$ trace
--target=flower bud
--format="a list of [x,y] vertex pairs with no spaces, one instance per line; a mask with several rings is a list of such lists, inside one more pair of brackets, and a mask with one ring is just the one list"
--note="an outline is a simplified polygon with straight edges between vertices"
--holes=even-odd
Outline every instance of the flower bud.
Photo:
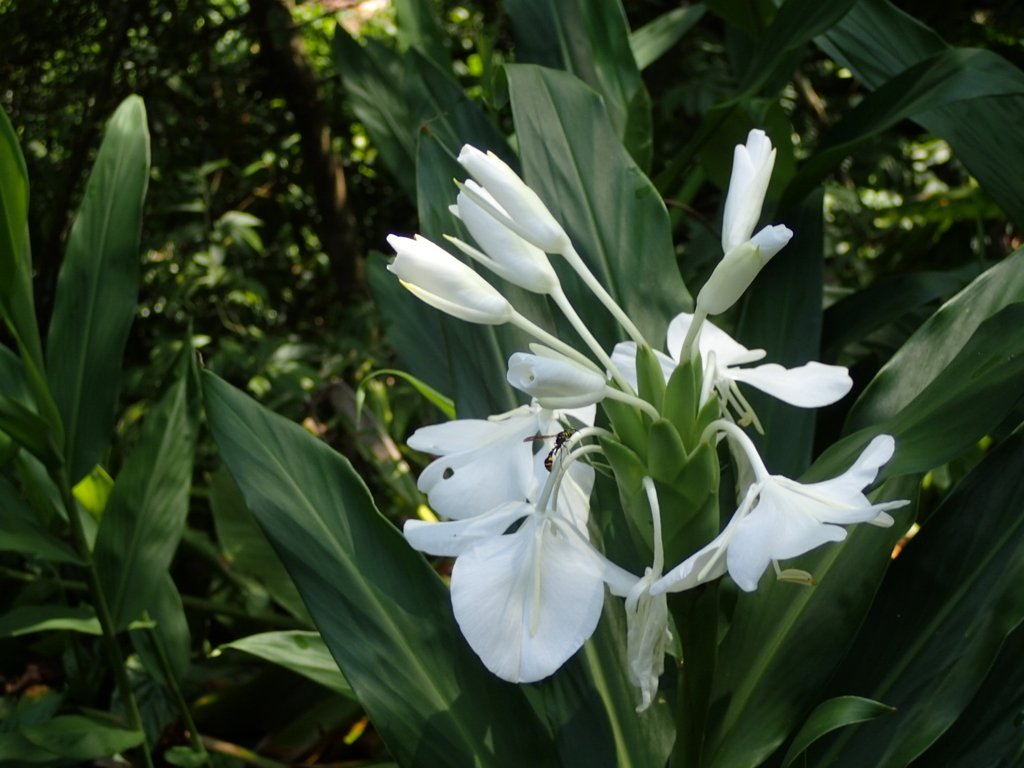
[[509,218],[508,227],[544,252],[561,253],[569,244],[568,236],[538,196],[511,168],[492,152],[484,153],[470,145],[464,145],[457,160],[470,174],[497,202]]
[[387,268],[399,277],[404,287],[426,303],[457,318],[474,323],[496,325],[508,322],[514,312],[512,306],[501,294],[474,271],[443,249],[419,235],[412,239],[389,234],[387,240],[398,255]]
[[789,242],[794,233],[782,224],[763,228],[754,238],[745,241],[727,252],[699,293],[696,305],[708,315],[720,314],[730,308],[749,286],[765,264]]
[[764,131],[755,129],[750,131],[745,145],[737,145],[734,152],[734,161],[724,209],[722,236],[723,251],[727,253],[749,239],[758,221],[773,168],[776,152]]
[[507,379],[512,386],[534,397],[541,406],[547,408],[573,408],[594,404],[604,398],[607,387],[605,375],[593,368],[588,368],[542,345],[532,344],[531,349],[537,354],[515,353],[509,359]]
[[501,219],[496,218],[476,201],[480,199],[490,204],[490,209],[504,214],[504,219],[509,220],[507,213],[488,192],[470,179],[458,194],[457,205],[450,208],[463,222],[475,240],[483,250],[484,254],[454,238],[448,238],[462,251],[510,282],[535,293],[548,294],[559,287],[559,280],[545,253],[506,226]]

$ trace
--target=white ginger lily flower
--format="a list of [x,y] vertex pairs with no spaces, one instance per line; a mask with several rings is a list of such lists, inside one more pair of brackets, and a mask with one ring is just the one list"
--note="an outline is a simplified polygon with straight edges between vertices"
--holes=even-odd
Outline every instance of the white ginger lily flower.
[[750,239],[743,242],[726,252],[699,293],[696,301],[698,308],[710,315],[722,314],[741,297],[762,269],[792,238],[793,232],[785,225],[768,225]]
[[498,325],[511,321],[515,315],[514,309],[504,296],[475,272],[442,248],[419,235],[412,238],[390,235],[386,238],[398,255],[387,268],[399,277],[404,287],[426,303],[450,315],[472,323]]
[[[492,152],[485,153],[470,145],[464,145],[457,160],[499,205],[499,209],[492,209],[485,198],[474,201],[486,210],[497,220],[541,250],[550,253],[559,253],[569,247],[569,239],[564,230],[538,196],[508,165]],[[472,197],[474,190],[464,187]]]
[[[508,502],[474,517],[452,522],[430,523],[407,521],[404,533],[413,547],[434,555],[457,556],[451,579],[452,610],[467,642],[491,672],[512,683],[534,682],[552,674],[578,650],[595,629],[601,614],[604,596],[604,562],[589,543],[586,525],[595,470],[577,462],[563,475],[555,498]],[[507,533],[518,522],[518,529]]]
[[749,132],[746,143],[735,147],[733,165],[723,215],[722,246],[725,254],[750,239],[759,218],[773,169],[776,152],[764,131],[755,128]]
[[551,408],[575,408],[595,404],[605,397],[608,389],[606,376],[594,366],[588,367],[540,344],[530,344],[533,353],[515,353],[509,358],[507,380],[514,387],[534,397],[543,406]]
[[[457,205],[450,206],[450,211],[461,219],[483,252],[455,238],[449,237],[450,241],[466,254],[510,282],[535,293],[552,294],[560,289],[559,280],[546,254],[511,229],[503,222],[511,220],[506,211],[487,191],[469,179],[457,195]],[[476,201],[483,200],[490,206],[487,210]],[[495,218],[490,211],[498,211],[504,218]]]
[[[764,359],[766,351],[748,349],[706,319],[701,325],[697,341],[704,367],[705,387],[701,400],[702,405],[710,396],[712,387],[718,392],[723,404],[723,415],[729,415],[726,409],[731,408],[743,422],[754,420],[753,412],[737,386],[740,382],[751,386],[791,405],[806,408],[816,408],[836,402],[846,395],[852,387],[852,381],[845,367],[812,362],[792,368],[771,363],[750,367],[739,367]],[[679,351],[694,319],[693,314],[681,313],[670,322],[667,334],[667,344],[672,357],[656,352],[667,381],[678,364]],[[611,358],[631,383],[636,384],[636,346],[631,342],[623,342],[616,345]]]
[[536,435],[553,435],[563,429],[562,422],[570,416],[588,426],[594,422],[595,407],[555,412],[533,403],[487,419],[461,419],[420,428],[406,442],[412,449],[439,456],[419,476],[417,487],[425,493],[434,511],[451,520],[460,520],[477,516],[507,502],[522,502],[534,492],[540,474],[535,469],[536,457],[544,458],[551,445],[540,445],[540,453],[534,454],[537,444],[530,439]]
[[651,588],[651,594],[688,589],[722,575],[726,570],[740,588],[747,592],[755,590],[762,575],[770,563],[799,556],[826,543],[845,540],[848,532],[840,526],[866,522],[885,527],[892,525],[893,519],[886,511],[906,506],[908,500],[900,500],[871,504],[862,490],[873,482],[880,468],[891,459],[895,448],[894,439],[888,435],[876,436],[849,469],[838,477],[817,483],[803,484],[778,475],[769,475],[749,438],[736,425],[720,421],[721,427],[735,437],[749,458],[757,479],[748,489],[742,502],[726,528],[710,543],[670,571]]

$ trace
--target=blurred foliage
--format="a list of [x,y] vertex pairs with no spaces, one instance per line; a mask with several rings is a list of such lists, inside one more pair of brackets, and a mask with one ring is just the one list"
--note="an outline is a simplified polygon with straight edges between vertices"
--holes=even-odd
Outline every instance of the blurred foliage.
[[[363,283],[345,284],[321,237],[324,224],[287,81],[265,52],[269,37],[245,0],[0,0],[0,102],[18,133],[31,178],[30,225],[39,318],[50,318],[61,254],[108,116],[129,93],[144,97],[152,140],[152,171],[144,218],[141,295],[127,350],[118,446],[107,467],[119,467],[189,334],[207,367],[331,443],[354,461],[384,511],[395,520],[414,515],[419,501],[407,463],[423,461],[397,447],[411,428],[439,414],[400,376],[370,377],[374,370],[397,367],[385,340],[389,317],[373,304]],[[911,273],[930,272],[943,278],[931,297],[896,313],[885,327],[830,348],[827,313],[824,348],[865,382],[946,297],[1022,244],[1019,232],[958,162],[946,142],[905,121],[859,149],[825,185],[828,303]],[[650,172],[672,212],[680,268],[687,285],[700,285],[714,264],[696,255],[716,253],[717,219],[728,168],[694,163],[685,179],[673,166],[714,105],[733,96],[755,40],[738,9],[765,4],[723,3],[642,74],[653,105],[654,160]],[[187,688],[201,730],[222,740],[208,745],[230,766],[246,761],[237,744],[287,761],[376,759],[385,754],[357,705],[290,673],[233,653],[189,668]],[[202,436],[189,524],[172,570],[189,619],[193,652],[204,656],[223,643],[263,629],[309,629],[311,625],[260,531],[230,513],[239,491],[214,473],[213,445]],[[393,6],[383,0],[309,0],[290,8],[293,38],[300,40],[332,132],[326,151],[341,160],[351,226],[349,256],[361,265],[380,256],[386,232],[416,230],[416,211],[348,103],[330,53],[335,27],[404,47]],[[110,685],[95,672],[99,649],[80,643],[73,653],[49,633],[23,641],[0,639],[1,717],[56,710],[63,701],[89,702]],[[434,3],[453,73],[466,92],[508,131],[511,127],[501,63],[515,60],[511,29],[499,2]],[[779,158],[780,177],[813,152],[835,120],[860,102],[866,92],[844,68],[811,46],[767,115],[792,124],[795,158]],[[1012,0],[935,4],[916,0],[897,4],[955,45],[985,47],[1024,67],[1024,7]],[[43,564],[0,555],[0,610],[83,591],[84,586]],[[162,747],[185,743],[164,689],[138,666],[135,681]],[[971,468],[972,456],[936,470],[926,486],[925,514]],[[623,6],[634,31],[680,4],[659,0],[627,0]],[[229,552],[225,530],[245,546]],[[358,404],[364,401],[364,421],[354,429]],[[720,143],[733,144],[736,137],[724,130]]]

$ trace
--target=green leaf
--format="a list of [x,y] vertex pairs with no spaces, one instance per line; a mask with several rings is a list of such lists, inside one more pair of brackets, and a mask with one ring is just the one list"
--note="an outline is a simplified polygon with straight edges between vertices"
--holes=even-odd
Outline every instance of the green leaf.
[[662,14],[630,34],[629,39],[630,46],[639,70],[644,70],[671,49],[700,19],[706,11],[705,6],[699,3],[691,6],[676,8]]
[[61,461],[60,449],[55,443],[48,423],[30,409],[3,395],[0,395],[0,430],[14,441],[38,459],[48,468],[54,469],[60,465]]
[[[1024,185],[1018,183],[1024,172],[1017,150],[1024,142],[1024,96],[989,96],[962,100],[915,115],[913,119],[930,132],[947,140],[957,156],[981,185],[1015,222],[1024,224]],[[871,89],[880,88],[889,80],[915,64],[948,48],[934,31],[885,0],[860,0],[843,19],[816,42],[829,55],[854,72],[855,77]],[[1006,62],[1004,69],[1008,76],[1024,80],[1024,74]],[[981,89],[984,94],[985,83],[977,83]]]
[[456,629],[447,590],[421,557],[407,546],[398,531],[377,512],[366,488],[347,461],[297,425],[275,415],[211,374],[203,373],[203,385],[209,422],[222,456],[242,490],[247,503],[293,577],[331,653],[395,757],[402,765],[530,765],[551,763],[543,727],[526,704],[520,690],[493,677],[473,655]]
[[135,314],[139,280],[142,209],[149,177],[149,138],[142,99],[134,95],[123,102],[109,122],[78,213],[69,235],[64,260],[58,277],[53,313],[47,343],[47,363],[49,382],[65,427],[65,451],[70,483],[75,484],[95,465],[100,463],[110,442],[120,387],[121,363],[130,327]]
[[0,551],[8,551],[19,552],[27,556],[39,556],[55,562],[81,564],[82,560],[64,540],[50,532],[38,522],[33,512],[20,497],[16,489],[6,478],[0,477],[0,529],[4,533],[0,538]]
[[[766,349],[768,361],[791,368],[819,358],[822,320],[821,304],[824,259],[823,198],[820,190],[804,200],[792,213],[781,212],[776,220],[789,222],[796,235],[793,241],[767,265],[747,292],[736,337],[750,349]],[[810,463],[816,417],[814,409],[798,408],[748,388],[745,393],[764,428],[764,435],[758,440],[761,454],[770,471],[792,477],[800,475]]]
[[448,71],[451,67],[451,61],[443,42],[444,34],[435,13],[434,5],[428,0],[395,0],[395,9],[397,20],[398,38],[405,46],[415,48],[438,67]]
[[197,402],[191,349],[187,344],[180,354],[172,382],[165,394],[146,416],[139,441],[119,473],[98,530],[93,552],[100,583],[106,594],[115,625],[121,629],[142,613],[152,601],[176,550],[187,517],[193,461],[197,436]]
[[390,376],[399,378],[411,385],[422,397],[436,407],[447,419],[454,419],[456,414],[453,401],[418,378],[404,371],[393,369],[378,369],[369,374],[361,381],[357,390],[357,396],[363,392],[363,388],[374,378],[381,376]]
[[102,634],[94,610],[89,606],[70,607],[61,605],[43,605],[41,606],[17,606],[0,617],[0,637],[14,637],[46,631],[66,630],[95,635]]
[[512,24],[518,61],[570,73],[587,84],[603,97],[612,130],[639,166],[645,170],[650,167],[652,148],[650,99],[630,46],[628,26],[622,4],[616,0],[589,2],[585,0],[506,0],[504,6]]
[[943,306],[919,328],[873,379],[854,405],[847,419],[846,431],[853,431],[896,416],[934,381],[963,349],[984,321],[1008,305],[1024,301],[1024,249],[1020,250],[985,272]]
[[[507,66],[514,119],[526,180],[565,227],[582,258],[654,348],[662,347],[668,322],[679,311],[693,306],[676,266],[667,211],[652,184],[632,160],[614,132],[599,96],[571,75],[530,65]],[[607,349],[622,338],[622,332],[591,295],[572,275],[560,270],[564,286],[580,313],[588,317],[591,330]]]
[[818,468],[848,466],[865,445],[877,434],[890,434],[896,439],[896,456],[881,470],[880,477],[888,477],[928,471],[958,456],[999,425],[1021,397],[1020,383],[1024,378],[1024,302],[1005,307],[984,321],[967,343],[920,394],[890,418],[855,432],[829,448],[822,457]]
[[869,764],[881,768],[904,766],[914,760],[952,724],[977,691],[996,658],[1004,639],[1024,621],[1024,515],[1024,486],[1019,482],[1024,469],[1024,429],[1018,429],[977,466],[928,520],[896,561],[842,670],[841,684],[852,691],[891,703],[898,712],[838,738],[821,764],[848,766]]
[[41,724],[23,727],[21,734],[32,743],[62,757],[82,761],[87,761],[106,756],[111,756],[140,745],[144,738],[142,732],[119,727],[99,718],[76,715],[61,715]]
[[[169,686],[185,679],[188,669],[191,652],[191,637],[180,594],[170,574],[164,572],[146,612],[154,626],[132,631],[131,640],[143,666],[150,675],[164,685]],[[169,670],[175,681],[167,680]]]
[[976,49],[954,48],[941,51],[919,62],[886,82],[864,98],[825,138],[823,145],[803,166],[786,191],[786,200],[798,200],[846,157],[852,154],[859,145],[902,120],[965,102],[972,104],[984,97],[1024,96],[1024,74],[994,53]]
[[29,184],[27,170],[15,131],[5,111],[0,108],[0,311],[16,338],[23,356],[31,361],[34,369],[41,371],[43,367],[42,348],[36,321],[32,285],[32,269],[28,225]]
[[853,696],[840,696],[823,702],[817,706],[794,737],[782,763],[782,768],[787,768],[794,760],[805,752],[810,745],[831,731],[850,725],[871,720],[881,715],[893,712],[895,708],[870,699]]
[[302,631],[265,632],[220,645],[215,654],[230,649],[241,651],[286,668],[346,697],[354,697],[354,693],[336,664],[319,633]]
[[226,468],[222,468],[213,474],[210,484],[210,503],[217,539],[223,556],[238,573],[256,579],[273,599],[293,616],[308,623],[310,620],[300,595],[280,559],[246,506],[245,500],[231,475]]

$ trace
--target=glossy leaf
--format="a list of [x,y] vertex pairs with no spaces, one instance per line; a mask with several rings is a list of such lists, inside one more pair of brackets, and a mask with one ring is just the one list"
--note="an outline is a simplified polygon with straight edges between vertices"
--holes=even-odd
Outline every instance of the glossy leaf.
[[[100,635],[101,631],[99,623],[91,606],[37,605],[23,605],[12,609],[0,617],[0,637],[13,637],[47,631],[65,630],[94,635]],[[146,626],[144,622],[137,626]]]
[[794,737],[782,763],[782,768],[787,768],[815,742],[826,734],[839,728],[871,720],[885,714],[893,712],[895,708],[870,699],[853,696],[840,696],[823,702],[817,706]]
[[570,73],[587,84],[603,97],[612,129],[638,165],[646,171],[650,166],[652,149],[650,99],[630,46],[628,25],[622,4],[617,0],[590,3],[586,0],[505,0],[505,7],[512,24],[518,61]]
[[78,715],[60,715],[46,722],[21,728],[20,733],[33,744],[58,756],[83,762],[114,755],[140,745],[144,738],[141,732],[120,727],[106,720]]
[[197,399],[190,347],[182,351],[174,370],[174,378],[162,398],[146,415],[139,440],[119,473],[98,530],[94,550],[94,557],[101,585],[106,594],[115,625],[121,629],[138,616],[150,605],[175,553],[187,516],[194,455],[197,437]]
[[218,652],[231,649],[243,652],[288,669],[346,697],[353,697],[354,693],[342,674],[319,633],[302,631],[280,631],[263,633],[242,638],[220,646]]
[[110,442],[120,387],[121,362],[136,307],[141,257],[140,252],[142,209],[149,178],[149,141],[144,104],[138,96],[127,98],[110,119],[77,216],[68,237],[65,256],[58,279],[47,345],[47,375],[65,427],[65,452],[70,482],[75,483],[100,461]]
[[347,461],[300,427],[268,411],[212,374],[203,374],[203,385],[209,422],[221,454],[243,492],[246,501],[294,579],[327,646],[394,755],[404,765],[499,765],[548,764],[544,730],[516,687],[501,682],[487,672],[462,639],[452,617],[448,592],[420,555],[409,548],[398,531],[377,512],[367,490]]
[[706,11],[705,6],[699,3],[686,7],[675,8],[664,13],[631,33],[629,37],[630,46],[639,70],[643,70],[659,59],[673,47],[700,19]]
[[[507,66],[514,119],[523,163],[524,177],[564,226],[584,261],[656,349],[662,346],[668,321],[677,313],[692,306],[691,298],[677,272],[667,210],[651,183],[625,151],[614,131],[597,94],[570,75],[529,65]],[[624,334],[590,294],[575,281],[563,277],[567,292],[587,318],[594,335],[609,349]]]
[[1019,479],[1024,471],[1024,431],[1018,430],[968,475],[929,520],[896,561],[843,671],[842,679],[851,690],[895,705],[897,712],[839,738],[821,763],[839,766],[870,765],[886,768],[908,765],[939,737],[965,708],[985,678],[1008,634],[1024,620],[1024,491]]
[[945,304],[919,328],[873,379],[855,404],[847,419],[847,431],[852,431],[896,416],[940,375],[960,352],[985,320],[1012,303],[1024,301],[1024,248],[985,272]]

